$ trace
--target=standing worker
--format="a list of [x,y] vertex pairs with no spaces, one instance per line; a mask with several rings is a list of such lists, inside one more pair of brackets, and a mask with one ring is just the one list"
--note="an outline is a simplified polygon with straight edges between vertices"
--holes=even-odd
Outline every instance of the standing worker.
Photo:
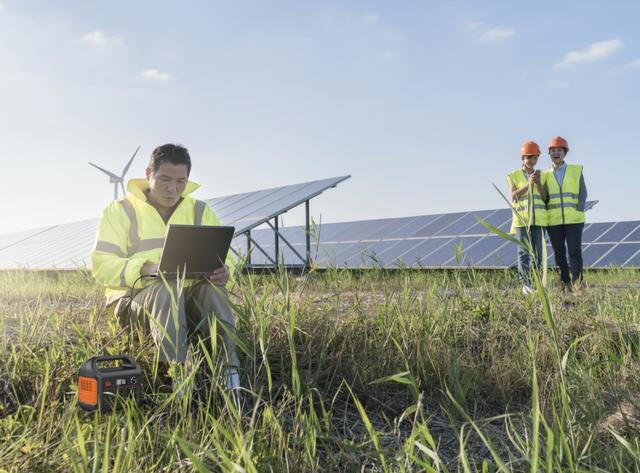
[[[569,292],[573,289],[579,291],[582,286],[583,261],[582,256],[582,235],[585,219],[585,207],[587,196],[587,191],[584,179],[582,165],[570,164],[565,163],[565,157],[569,150],[568,141],[557,135],[549,144],[549,153],[552,163],[552,167],[544,172],[545,177],[544,181],[549,197],[547,206],[548,220],[547,231],[553,248],[556,264],[560,271],[562,290]],[[569,256],[569,264],[567,260],[567,249]]]
[[526,247],[518,246],[518,276],[523,285],[522,290],[524,294],[533,293],[531,275],[531,258],[534,257],[534,268],[539,269],[541,265],[541,259],[543,239],[542,228],[547,225],[547,214],[545,204],[548,197],[543,181],[544,176],[535,166],[541,153],[538,144],[532,141],[528,141],[522,145],[521,150],[522,163],[521,167],[509,173],[507,181],[513,209],[511,233],[516,233],[518,238],[526,245],[530,244],[533,254]]

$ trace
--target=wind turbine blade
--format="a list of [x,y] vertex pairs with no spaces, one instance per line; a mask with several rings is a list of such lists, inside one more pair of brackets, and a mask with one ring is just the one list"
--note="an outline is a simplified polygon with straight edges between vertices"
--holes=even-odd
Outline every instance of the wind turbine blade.
[[122,181],[120,181],[121,189],[122,187],[123,197],[126,196],[126,192],[125,187]]
[[121,177],[124,178],[124,177],[128,170],[132,162],[140,148],[140,146],[137,147],[137,148],[123,170]]
[[120,179],[120,177],[111,172],[104,169],[90,162],[89,163],[89,164],[96,168],[100,170],[111,177],[112,177],[116,179]]

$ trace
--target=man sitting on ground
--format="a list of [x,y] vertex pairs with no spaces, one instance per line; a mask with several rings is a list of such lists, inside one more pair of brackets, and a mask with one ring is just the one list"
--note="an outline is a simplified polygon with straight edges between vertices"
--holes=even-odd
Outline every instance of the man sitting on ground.
[[[230,252],[225,265],[212,273],[209,280],[186,280],[182,291],[178,291],[177,282],[147,277],[157,273],[163,245],[169,224],[221,225],[218,218],[207,204],[189,195],[200,186],[188,180],[191,168],[191,160],[187,149],[180,145],[167,144],[154,148],[144,179],[133,179],[128,182],[126,197],[107,206],[103,213],[92,253],[92,273],[95,279],[106,286],[107,307],[112,308],[122,323],[140,327],[150,333],[159,352],[159,358],[164,370],[174,375],[179,371],[176,366],[185,362],[190,332],[195,332],[205,340],[210,337],[211,321],[216,319],[227,326],[219,331],[223,335],[225,358],[225,381],[228,389],[238,388],[240,384],[238,370],[239,363],[230,331],[235,330],[235,316],[227,300],[225,287],[228,283],[235,262]],[[183,383],[174,377],[174,390]],[[177,318],[172,309],[174,299],[177,306]]]

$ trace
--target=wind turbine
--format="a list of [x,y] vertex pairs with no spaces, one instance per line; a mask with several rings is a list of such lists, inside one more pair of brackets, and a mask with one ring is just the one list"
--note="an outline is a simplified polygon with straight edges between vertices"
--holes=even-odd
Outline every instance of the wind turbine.
[[96,164],[89,162],[90,165],[98,169],[103,172],[109,176],[109,182],[114,184],[114,200],[118,200],[118,183],[123,190],[123,197],[126,193],[124,183],[124,178],[132,162],[140,148],[140,145],[137,148],[123,170],[121,176],[119,176],[96,165]]

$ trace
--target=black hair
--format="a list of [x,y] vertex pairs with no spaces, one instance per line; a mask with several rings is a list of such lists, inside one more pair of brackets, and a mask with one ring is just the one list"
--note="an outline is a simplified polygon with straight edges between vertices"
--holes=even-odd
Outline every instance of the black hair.
[[161,164],[165,162],[168,162],[175,165],[182,164],[187,165],[187,174],[190,175],[191,165],[191,159],[188,150],[183,146],[179,144],[165,144],[157,147],[152,151],[149,166],[153,174],[157,172]]

